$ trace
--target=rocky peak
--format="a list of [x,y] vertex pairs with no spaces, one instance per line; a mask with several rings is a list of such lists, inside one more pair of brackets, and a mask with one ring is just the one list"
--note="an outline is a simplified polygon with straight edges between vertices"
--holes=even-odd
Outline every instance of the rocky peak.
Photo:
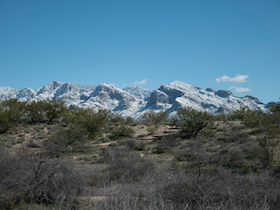
[[221,97],[228,97],[232,95],[233,95],[231,91],[223,90],[219,90],[215,92],[217,93],[216,94]]
[[124,95],[127,94],[127,93],[118,88],[115,87],[107,84],[105,83],[100,83],[90,95],[90,97],[94,97],[99,95],[102,94],[104,95],[105,94],[109,96],[111,98],[118,99],[116,100],[121,100]]
[[205,90],[209,92],[215,93],[215,90],[212,88],[209,87]]
[[157,104],[158,103],[169,103],[169,98],[167,94],[159,90],[153,90],[151,94],[149,98],[148,97],[148,102],[146,106],[147,107],[149,107]]
[[261,103],[258,98],[248,95],[247,95],[243,97],[246,98],[247,98],[256,102],[257,103]]
[[52,89],[56,89],[57,88],[63,84],[63,82],[58,82],[60,81],[53,80],[52,84],[51,82],[51,87]]
[[3,100],[5,100],[11,98],[16,98],[17,95],[19,91],[10,87],[7,87],[3,86],[1,87],[0,88],[0,101]]
[[22,91],[21,89],[17,95],[17,98],[24,98],[28,99],[30,98],[34,98],[36,94],[36,91],[30,88],[23,88]]
[[122,90],[130,94],[135,96],[136,98],[140,99],[144,99],[150,96],[151,93],[152,92],[145,89],[135,86],[130,86],[125,88]]

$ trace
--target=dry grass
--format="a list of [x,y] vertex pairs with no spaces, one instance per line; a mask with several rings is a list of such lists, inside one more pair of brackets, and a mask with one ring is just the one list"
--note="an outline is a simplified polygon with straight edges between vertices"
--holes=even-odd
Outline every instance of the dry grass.
[[[206,127],[199,132],[195,139],[181,139],[180,130],[168,125],[161,125],[151,134],[147,125],[130,126],[134,131],[133,137],[116,140],[109,140],[110,129],[104,129],[108,131],[102,134],[86,144],[83,149],[63,153],[70,161],[73,166],[87,181],[86,194],[79,198],[79,204],[81,208],[90,209],[224,209],[280,209],[276,201],[280,199],[279,180],[274,174],[279,170],[280,156],[279,144],[276,149],[275,168],[267,172],[260,167],[260,163],[255,156],[257,144],[257,139],[261,134],[249,134],[253,129],[247,128],[239,121],[224,122],[220,121]],[[31,154],[43,152],[44,148],[43,142],[49,139],[58,125],[47,126],[43,124],[38,126],[34,125],[26,126],[1,136],[0,139],[8,137],[16,139],[15,141],[23,136],[25,140],[21,143],[11,144],[9,151],[24,150],[26,154]],[[26,146],[30,143],[38,144],[42,148],[31,148]],[[116,148],[124,148],[128,147],[127,151],[116,153]],[[48,209],[41,205],[34,206],[30,204],[34,209]],[[106,151],[111,159],[105,160],[102,152]],[[44,133],[46,138],[37,138],[40,133]],[[63,206],[53,206],[53,209],[61,209]],[[138,171],[135,163],[144,170]],[[270,189],[266,188],[266,184],[272,187]],[[121,146],[109,147],[113,144]],[[137,148],[140,144],[141,149]]]

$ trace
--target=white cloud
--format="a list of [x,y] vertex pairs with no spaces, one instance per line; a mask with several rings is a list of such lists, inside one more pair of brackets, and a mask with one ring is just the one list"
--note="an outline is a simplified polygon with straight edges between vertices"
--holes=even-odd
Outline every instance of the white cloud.
[[250,90],[250,88],[239,87],[233,86],[228,89],[234,89],[235,92],[249,92]]
[[235,82],[242,83],[246,82],[246,79],[250,76],[248,75],[239,75],[238,73],[238,75],[234,77],[230,77],[225,75],[219,78],[216,78],[216,82]]
[[147,83],[148,79],[145,79],[140,81],[136,81],[132,84],[135,84],[142,85]]
[[237,92],[249,92],[250,90],[250,88],[247,88],[239,87],[234,90]]

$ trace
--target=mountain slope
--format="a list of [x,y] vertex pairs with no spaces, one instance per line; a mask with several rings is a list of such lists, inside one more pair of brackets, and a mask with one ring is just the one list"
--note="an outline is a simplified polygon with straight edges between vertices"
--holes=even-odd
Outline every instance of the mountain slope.
[[262,103],[256,98],[252,96],[238,97],[233,95],[230,91],[222,90],[215,91],[211,87],[205,90],[183,82],[181,81],[175,81],[169,84],[162,85],[156,90],[150,91],[134,86],[127,87],[122,90],[113,86],[103,83],[102,83],[97,86],[87,85],[89,86],[77,85],[65,82],[54,81],[51,83],[35,90],[29,88],[25,88],[21,90],[17,90],[9,87],[0,87],[0,100],[5,100],[11,98],[17,98],[21,101],[50,99],[54,97],[63,100],[68,106],[73,105],[92,108],[96,110],[101,109],[107,109],[119,112],[125,115],[136,116],[140,115],[142,112],[150,109],[166,111],[170,113],[178,110],[184,107],[191,107],[198,110],[213,113],[226,113],[244,107],[266,111],[268,106],[268,105]]
[[214,91],[211,87],[204,90],[198,87],[179,81],[175,81],[167,85],[163,85],[158,89],[169,96],[169,103],[173,105],[169,111],[176,111],[183,107],[191,107],[198,110],[205,111],[212,113],[226,113],[235,110],[239,109],[241,107],[247,107],[251,109],[266,110],[265,104],[262,103],[257,99],[251,96],[239,97],[233,95],[230,91],[222,90]]

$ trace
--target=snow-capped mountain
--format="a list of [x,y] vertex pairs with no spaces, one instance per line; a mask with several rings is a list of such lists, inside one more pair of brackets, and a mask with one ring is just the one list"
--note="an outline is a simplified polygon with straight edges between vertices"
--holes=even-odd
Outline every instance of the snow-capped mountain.
[[135,86],[130,86],[123,89],[123,90],[128,93],[135,96],[136,98],[144,100],[146,98],[150,96],[151,92],[151,91]]
[[204,90],[199,87],[194,86],[180,81],[176,81],[166,85],[162,85],[159,89],[160,93],[165,93],[168,98],[168,102],[171,106],[169,111],[176,111],[184,107],[191,107],[198,110],[205,111],[212,113],[225,113],[233,111],[238,109],[241,107],[247,107],[251,109],[256,109],[266,111],[267,109],[266,105],[262,103],[256,98],[251,96],[239,97],[235,96],[229,91],[224,90],[220,90],[216,91],[211,88]]
[[256,98],[252,96],[238,97],[233,95],[230,91],[222,90],[215,91],[211,88],[204,89],[179,81],[175,81],[167,85],[162,85],[156,90],[150,91],[134,86],[126,87],[123,90],[107,84],[106,83],[102,83],[97,86],[87,85],[77,85],[65,82],[54,81],[51,83],[35,90],[29,88],[25,88],[21,90],[17,90],[9,87],[0,87],[0,101],[12,98],[16,98],[21,101],[38,100],[50,99],[55,97],[64,101],[68,106],[73,105],[92,108],[96,110],[101,109],[107,109],[121,113],[127,116],[137,117],[143,112],[150,109],[167,111],[169,114],[184,107],[191,107],[198,110],[213,113],[226,113],[244,107],[266,111],[269,105],[262,103]]

